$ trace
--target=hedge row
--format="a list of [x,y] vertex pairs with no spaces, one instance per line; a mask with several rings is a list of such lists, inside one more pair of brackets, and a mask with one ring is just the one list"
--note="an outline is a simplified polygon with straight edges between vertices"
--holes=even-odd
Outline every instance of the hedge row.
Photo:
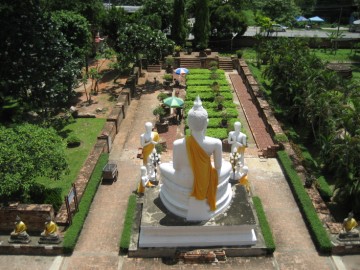
[[137,200],[135,194],[132,194],[129,196],[127,209],[124,221],[124,224],[122,233],[119,246],[121,251],[127,251],[129,248],[131,238],[131,234],[134,220],[135,216]]
[[[214,101],[215,96],[213,92],[202,92],[201,93],[191,92],[186,94],[186,101],[188,101],[188,100],[193,102],[196,98],[198,96],[200,97],[201,101]],[[233,96],[231,92],[222,92],[221,95],[225,98],[223,99],[231,101],[233,100]]]
[[[189,69],[189,74],[187,76],[195,74],[210,74],[214,71],[212,71],[208,69],[196,68],[193,68]],[[225,72],[224,71],[220,69],[218,69],[214,72],[221,74]]]
[[[214,76],[213,73],[207,73],[205,74],[192,74],[187,76],[186,79],[187,82],[193,80],[213,80],[213,77],[211,76]],[[215,76],[218,77],[215,79],[220,80],[225,80],[226,78],[224,73],[221,73],[217,72]]]
[[225,79],[220,80],[216,79],[212,80],[213,79],[201,80],[192,80],[187,78],[186,80],[186,84],[188,88],[196,85],[203,86],[207,86],[207,85],[211,86],[213,82],[217,82],[221,87],[221,85],[225,86],[229,85],[228,81]]
[[[208,128],[206,131],[206,136],[217,138],[221,140],[228,138],[228,133],[227,128]],[[190,129],[187,128],[185,133],[186,135],[190,135]]]
[[64,253],[72,253],[77,241],[90,208],[92,202],[97,190],[102,178],[102,171],[105,165],[107,164],[109,155],[106,153],[102,153],[96,165],[87,185],[79,205],[79,211],[75,215],[72,220],[72,224],[68,228],[65,233],[63,241],[63,249]]
[[326,201],[330,201],[331,198],[333,194],[333,191],[327,182],[324,176],[320,176],[316,181],[316,186],[322,198]]
[[285,151],[278,151],[277,153],[280,162],[287,176],[287,179],[292,190],[295,198],[302,213],[305,221],[308,227],[316,246],[320,252],[327,253],[331,253],[332,247],[331,242],[327,233],[325,229],[316,212],[311,200],[308,195],[306,191],[300,178],[293,167],[293,163]]
[[271,229],[266,217],[261,200],[260,199],[260,198],[256,196],[252,198],[257,215],[259,222],[260,227],[264,238],[265,244],[269,254],[272,254],[275,250],[276,246],[274,240]]
[[[191,86],[191,88],[188,87],[186,90],[187,94],[189,92],[202,92],[213,91],[211,87],[211,85],[199,85],[197,86]],[[231,86],[222,85],[219,87],[219,91],[222,92],[230,92],[233,90],[229,87]]]

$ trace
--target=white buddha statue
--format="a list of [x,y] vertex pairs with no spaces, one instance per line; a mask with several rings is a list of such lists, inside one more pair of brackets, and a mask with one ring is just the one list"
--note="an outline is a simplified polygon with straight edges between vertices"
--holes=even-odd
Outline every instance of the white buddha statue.
[[[192,134],[184,138],[174,141],[173,154],[173,163],[161,163],[160,168],[162,183],[160,191],[160,198],[167,209],[174,214],[178,216],[183,217],[190,221],[194,221],[207,220],[222,212],[230,204],[232,196],[232,191],[229,181],[231,166],[229,162],[222,160],[222,144],[219,139],[205,136],[208,120],[208,116],[207,112],[202,106],[201,100],[198,96],[192,109],[188,112],[188,125]],[[211,156],[213,160],[211,163]]]
[[237,121],[237,122],[234,123],[234,131],[230,131],[228,137],[228,143],[231,144],[231,153],[234,153],[235,147],[240,156],[240,161],[243,167],[244,165],[244,159],[245,149],[247,146],[247,136],[243,133],[241,131],[241,123]]

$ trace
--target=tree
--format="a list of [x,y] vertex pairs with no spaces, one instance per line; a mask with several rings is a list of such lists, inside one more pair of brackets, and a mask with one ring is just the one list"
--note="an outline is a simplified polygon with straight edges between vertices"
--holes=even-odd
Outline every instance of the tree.
[[0,198],[3,203],[11,199],[22,199],[26,198],[37,177],[43,176],[58,180],[68,167],[65,155],[66,144],[57,134],[55,130],[51,128],[41,128],[37,126],[28,124],[23,124],[10,129],[0,125]]
[[79,71],[79,65],[80,59],[73,56],[72,46],[66,41],[64,36],[57,28],[55,24],[46,13],[45,15],[34,2],[30,0],[14,0],[8,6],[3,5],[0,9],[0,17],[2,28],[0,35],[2,41],[0,44],[0,60],[2,64],[0,67],[0,82],[1,92],[4,98],[0,99],[1,105],[6,105],[6,100],[16,100],[19,108],[25,111],[34,111],[44,118],[48,117],[59,109],[63,108],[74,94],[73,88],[76,76]]
[[141,24],[146,25],[155,30],[159,30],[163,31],[169,28],[172,20],[172,6],[174,1],[166,0],[161,2],[160,6],[159,1],[155,0],[146,0],[143,4],[141,10],[137,11],[135,15],[137,23]]
[[245,17],[242,12],[237,11],[229,4],[222,4],[218,6],[212,5],[210,9],[211,13],[210,19],[211,27],[211,31],[212,35],[221,38],[232,38],[232,34],[237,34],[241,35],[246,32],[247,26]]
[[205,49],[208,45],[209,36],[210,32],[209,9],[209,0],[198,0],[195,5],[195,21],[193,30],[196,44],[199,48],[201,50]]
[[147,58],[150,63],[154,63],[159,61],[173,49],[174,43],[166,38],[166,35],[159,30],[155,31],[148,27],[149,26],[134,24],[126,24],[124,28],[120,32],[115,46],[115,50],[118,54],[118,61],[123,67],[127,67],[131,64],[138,63],[141,54],[142,55]]
[[264,1],[256,0],[258,1],[254,1],[254,7],[255,7],[259,10],[266,16],[270,18],[274,21],[278,23],[286,24],[287,25],[291,25],[293,22],[295,17],[299,15],[301,15],[301,11],[299,7],[295,4],[294,0],[270,0]]
[[173,14],[177,14],[177,16],[173,16],[173,22],[171,30],[172,39],[176,44],[181,46],[184,47],[187,37],[188,33],[187,32],[187,18],[185,10],[185,4],[184,0],[176,0],[174,1],[173,10]]
[[[92,42],[92,38],[90,30],[90,26],[87,20],[82,16],[76,13],[69,11],[58,11],[51,13],[51,18],[58,28],[64,35],[66,39],[71,46],[74,56],[85,60],[90,51]],[[82,62],[80,67],[84,66]]]
[[119,30],[127,23],[129,22],[129,20],[128,16],[125,12],[124,9],[113,6],[111,9],[107,10],[102,22],[103,35],[108,37],[107,38],[107,42],[110,47],[116,46],[115,45],[118,35]]

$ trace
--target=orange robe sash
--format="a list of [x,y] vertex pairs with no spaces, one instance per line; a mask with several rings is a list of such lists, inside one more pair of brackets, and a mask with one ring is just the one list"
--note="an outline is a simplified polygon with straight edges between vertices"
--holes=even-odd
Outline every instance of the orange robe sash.
[[193,189],[191,195],[195,197],[196,199],[201,200],[207,199],[211,211],[216,211],[216,195],[218,183],[218,175],[216,169],[212,166],[210,157],[201,147],[194,138],[192,135],[186,137],[186,144],[187,152],[190,164],[192,168],[194,179]]

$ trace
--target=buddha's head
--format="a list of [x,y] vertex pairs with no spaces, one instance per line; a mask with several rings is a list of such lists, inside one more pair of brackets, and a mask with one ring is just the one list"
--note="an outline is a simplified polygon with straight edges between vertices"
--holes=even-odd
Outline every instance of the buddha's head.
[[153,127],[152,123],[150,122],[146,122],[145,125],[145,129],[147,133],[151,132]]
[[202,107],[202,103],[199,96],[195,99],[193,108],[189,111],[187,119],[190,130],[195,131],[203,131],[206,129],[208,122],[208,114],[206,110]]
[[234,123],[234,127],[235,131],[240,131],[241,129],[241,123],[238,121]]

